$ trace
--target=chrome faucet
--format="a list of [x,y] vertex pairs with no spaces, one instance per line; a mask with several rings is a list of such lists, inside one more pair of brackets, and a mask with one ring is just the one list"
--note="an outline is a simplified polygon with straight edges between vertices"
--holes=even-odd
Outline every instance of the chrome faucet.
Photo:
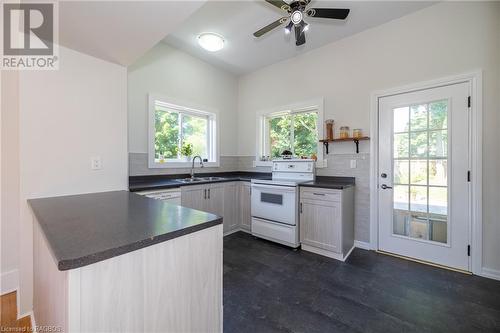
[[194,167],[196,158],[199,158],[201,167],[202,169],[204,166],[202,158],[198,155],[196,156],[194,156],[192,162],[191,175],[191,179],[192,179],[196,178],[194,176]]

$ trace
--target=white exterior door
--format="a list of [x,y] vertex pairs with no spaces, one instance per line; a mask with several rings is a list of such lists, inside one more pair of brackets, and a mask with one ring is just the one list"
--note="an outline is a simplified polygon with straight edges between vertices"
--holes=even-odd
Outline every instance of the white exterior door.
[[379,103],[379,148],[378,190],[379,200],[378,233],[380,250],[463,270],[470,271],[468,248],[470,236],[470,208],[469,187],[470,154],[469,109],[468,105],[469,83],[460,83],[446,86],[380,98]]

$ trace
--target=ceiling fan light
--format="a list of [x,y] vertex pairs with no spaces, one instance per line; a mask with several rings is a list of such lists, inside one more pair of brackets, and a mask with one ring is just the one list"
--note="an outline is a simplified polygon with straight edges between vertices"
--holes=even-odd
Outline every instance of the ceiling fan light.
[[198,42],[201,47],[210,52],[215,52],[221,50],[224,46],[224,39],[221,35],[214,33],[203,33],[198,36]]
[[304,25],[302,25],[302,32],[305,32],[309,30],[309,24],[308,24],[304,22]]
[[300,22],[303,20],[303,13],[299,10],[295,10],[291,15],[291,22],[296,25],[301,23]]
[[291,21],[290,21],[285,28],[285,33],[288,34],[291,32],[293,26],[293,22]]

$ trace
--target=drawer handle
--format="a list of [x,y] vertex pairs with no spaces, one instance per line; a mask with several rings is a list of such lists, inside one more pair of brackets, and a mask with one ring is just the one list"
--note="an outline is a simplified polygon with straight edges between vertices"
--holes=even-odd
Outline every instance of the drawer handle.
[[325,196],[325,194],[323,193],[313,193],[313,195],[321,196]]

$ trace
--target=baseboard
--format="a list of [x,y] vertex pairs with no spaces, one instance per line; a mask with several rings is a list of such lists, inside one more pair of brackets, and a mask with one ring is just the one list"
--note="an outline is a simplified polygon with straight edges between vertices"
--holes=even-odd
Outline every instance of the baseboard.
[[36,332],[38,331],[35,318],[34,312],[33,311],[30,315],[31,324],[32,330],[32,332]]
[[370,244],[369,242],[365,242],[356,240],[354,240],[354,245],[357,249],[358,248],[366,250],[370,250],[371,249]]
[[484,267],[481,270],[480,274],[477,274],[477,275],[488,278],[498,280],[500,281],[500,270],[493,269]]
[[223,237],[230,235],[239,231],[240,231],[240,228],[235,228],[237,229],[234,229],[230,231],[223,233]]
[[8,271],[1,274],[0,277],[1,290],[0,293],[2,295],[16,291],[18,288],[18,270],[16,269],[14,270]]
[[350,250],[349,250],[345,256],[342,256],[342,254],[335,253],[333,252],[303,244],[302,243],[301,248],[302,250],[310,252],[328,257],[334,259],[344,262],[348,257],[351,253],[355,247],[354,245]]
[[223,234],[224,237],[240,231],[250,234],[251,234],[251,231],[244,228],[239,227],[235,229],[234,229]]

